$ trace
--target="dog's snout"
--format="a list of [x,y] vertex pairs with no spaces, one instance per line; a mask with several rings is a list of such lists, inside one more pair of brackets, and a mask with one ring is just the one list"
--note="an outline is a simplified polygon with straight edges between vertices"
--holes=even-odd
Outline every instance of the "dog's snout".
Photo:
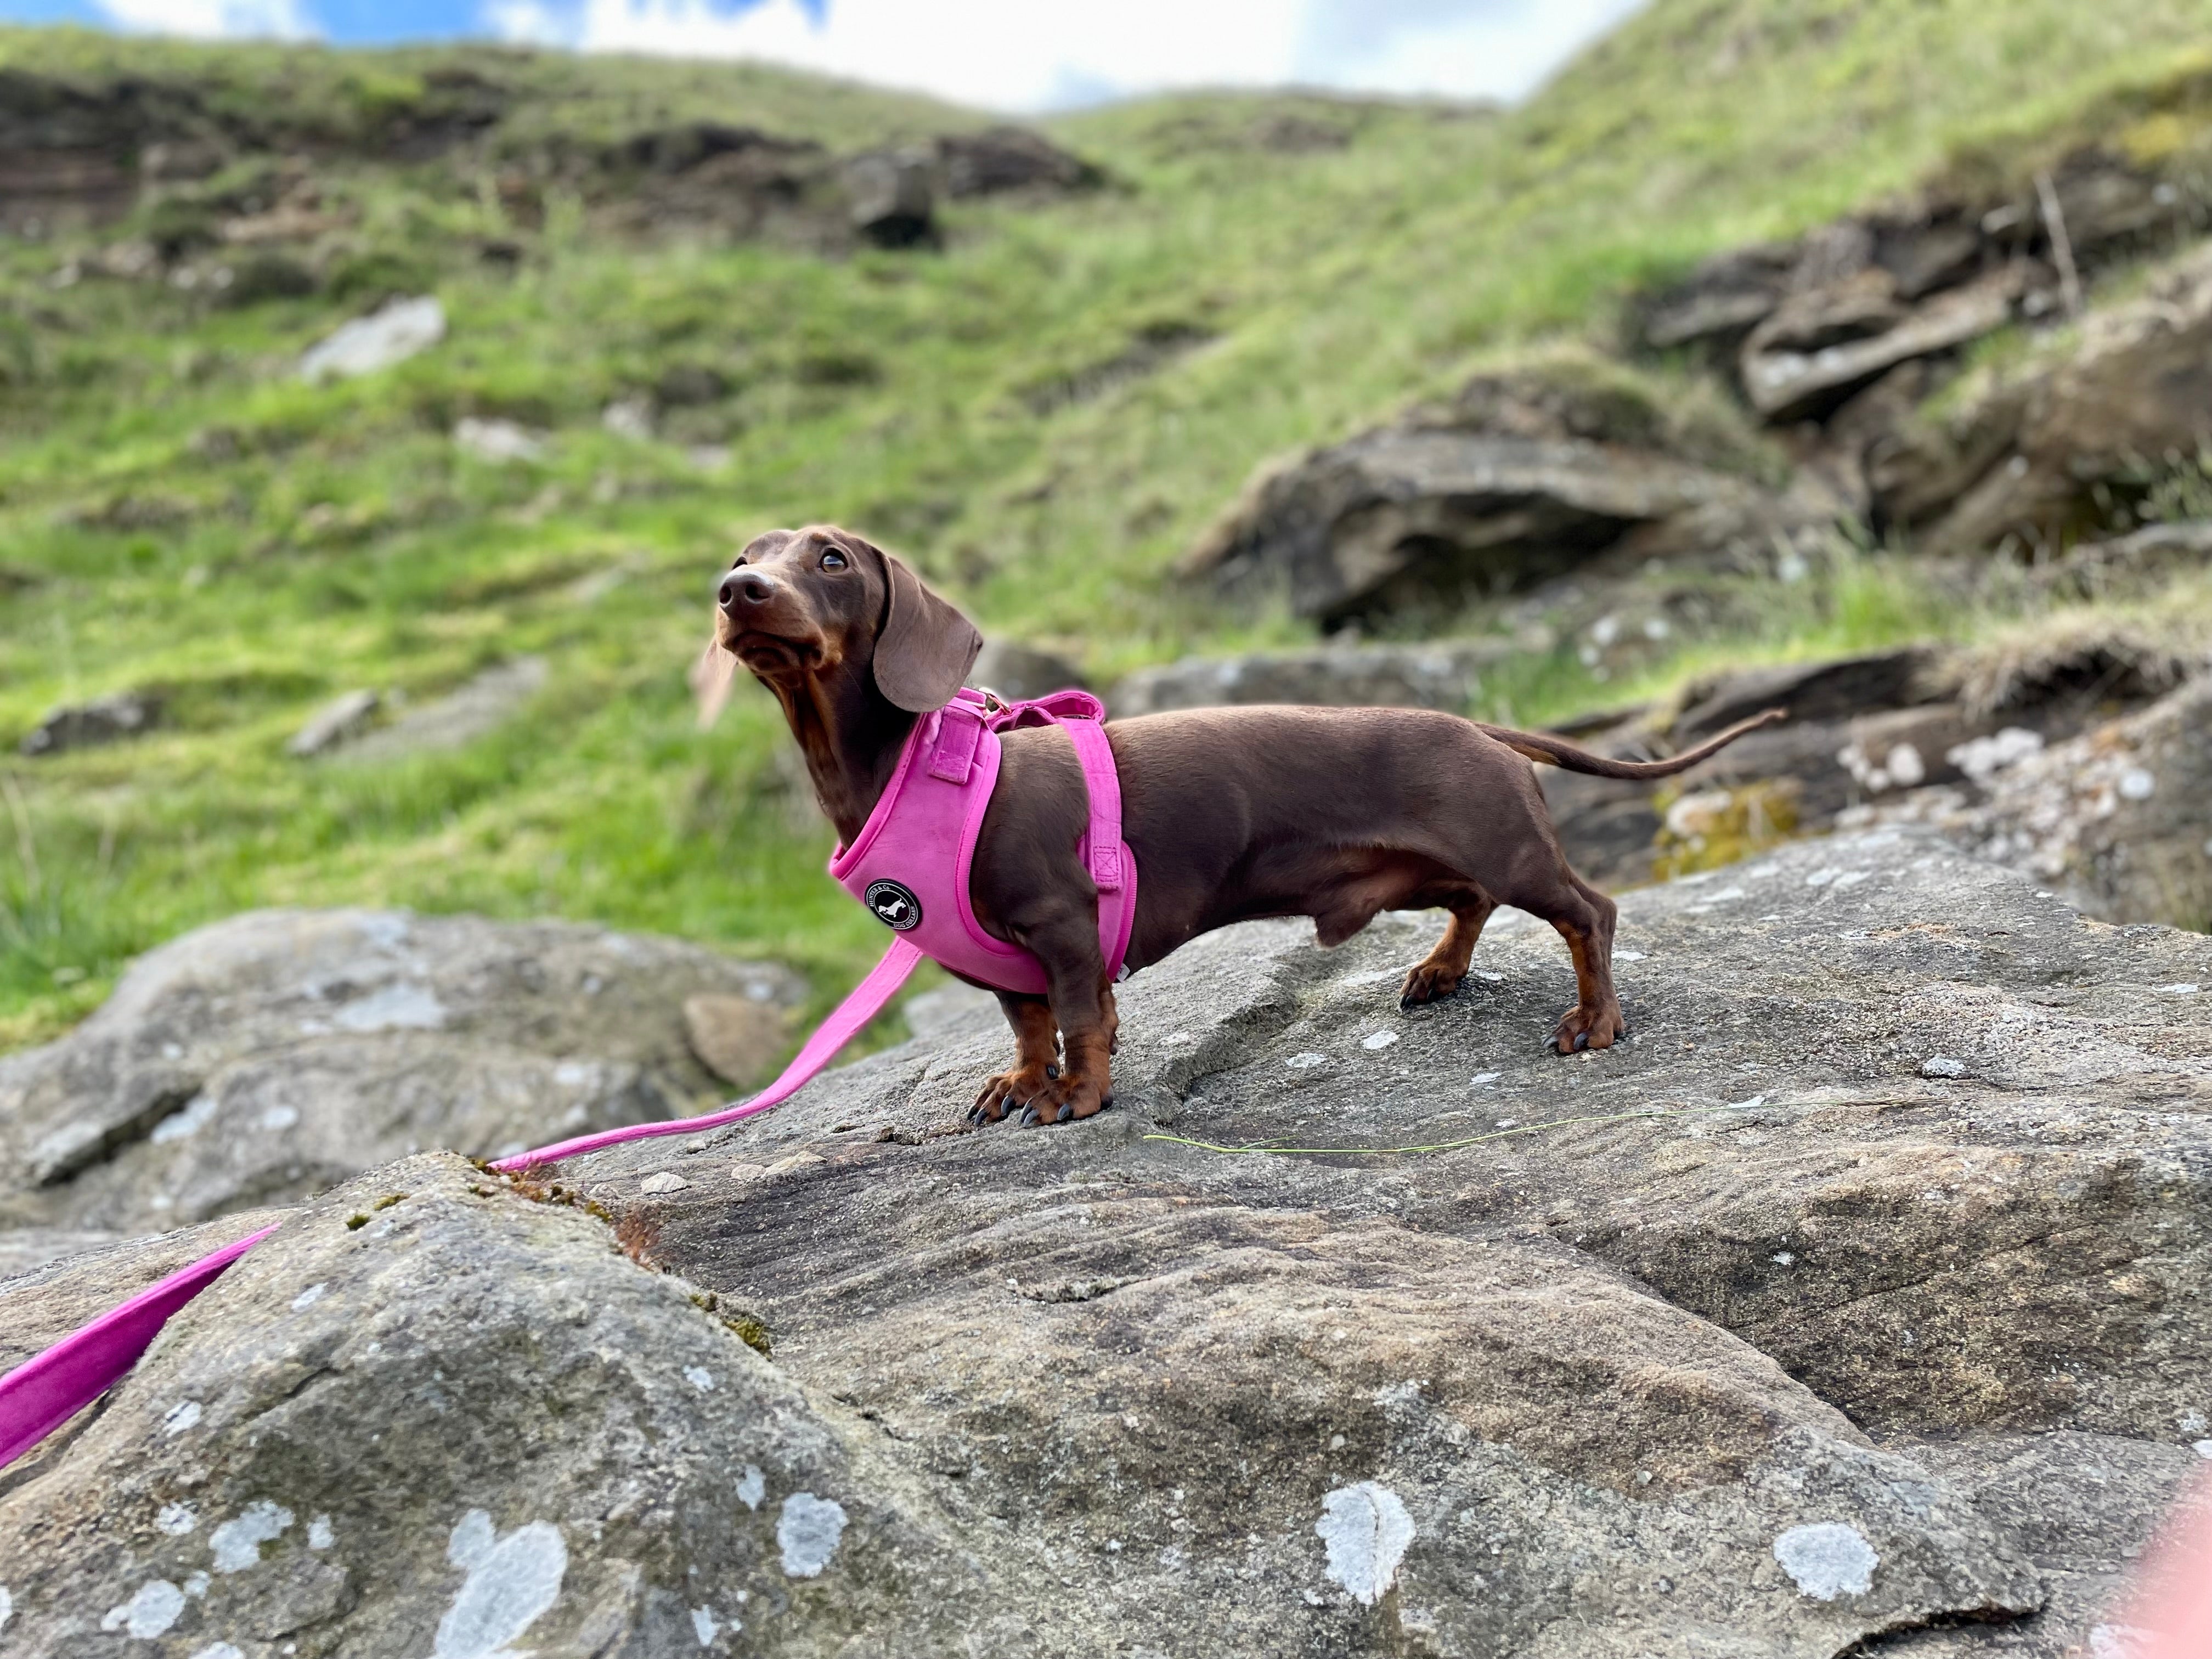
[[732,570],[724,577],[718,589],[719,605],[726,611],[734,611],[740,604],[757,605],[767,602],[776,592],[775,585],[769,578],[756,570],[740,568]]

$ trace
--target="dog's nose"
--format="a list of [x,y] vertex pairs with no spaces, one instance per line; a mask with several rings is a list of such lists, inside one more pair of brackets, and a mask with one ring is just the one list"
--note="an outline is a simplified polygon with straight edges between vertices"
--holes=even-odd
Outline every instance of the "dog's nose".
[[776,592],[775,585],[769,578],[756,570],[740,568],[732,570],[724,577],[718,589],[719,604],[724,611],[733,611],[741,604],[758,605],[770,599]]

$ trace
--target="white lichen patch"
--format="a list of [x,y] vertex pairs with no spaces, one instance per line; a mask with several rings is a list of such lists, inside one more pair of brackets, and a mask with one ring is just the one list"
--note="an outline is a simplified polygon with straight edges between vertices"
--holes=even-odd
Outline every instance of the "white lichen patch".
[[185,1432],[196,1426],[201,1419],[203,1408],[198,1401],[186,1401],[173,1406],[161,1420],[165,1434],[172,1437]]
[[167,1632],[183,1611],[186,1601],[183,1590],[172,1582],[156,1579],[143,1583],[129,1601],[109,1610],[101,1621],[100,1629],[110,1632],[121,1629],[131,1638],[149,1641]]
[[448,1560],[468,1575],[436,1630],[434,1659],[510,1659],[507,1647],[557,1600],[568,1564],[567,1547],[558,1528],[547,1522],[532,1522],[499,1538],[488,1511],[472,1509],[457,1524],[449,1538]]
[[2193,1449],[2199,1457],[2212,1462],[2212,1439],[2199,1439],[2193,1443]]
[[218,1108],[217,1101],[206,1094],[195,1097],[180,1109],[162,1119],[152,1130],[149,1139],[154,1145],[163,1145],[191,1136],[213,1118]]
[[1865,1537],[1855,1528],[1841,1522],[1822,1522],[1795,1526],[1776,1537],[1771,1553],[1802,1594],[1825,1602],[1844,1594],[1857,1595],[1869,1591],[1879,1557]]
[[0,1630],[3,1630],[13,1614],[13,1595],[4,1587],[0,1587]]
[[819,1499],[809,1492],[793,1492],[781,1505],[776,1533],[784,1571],[792,1577],[811,1578],[820,1576],[837,1548],[848,1521],[846,1511],[834,1500]]
[[1388,1488],[1369,1480],[1326,1493],[1315,1531],[1326,1545],[1327,1575],[1365,1606],[1374,1606],[1395,1582],[1401,1563],[1416,1533],[1413,1521],[1402,1501]]
[[228,1574],[243,1571],[258,1564],[261,1545],[276,1539],[294,1523],[293,1511],[267,1500],[258,1500],[248,1505],[240,1515],[216,1528],[210,1539],[215,1571]]
[[699,1645],[702,1648],[710,1646],[719,1633],[719,1626],[710,1608],[702,1607],[691,1610],[691,1620]]
[[165,1505],[157,1514],[155,1522],[158,1530],[168,1536],[181,1536],[190,1534],[198,1524],[197,1510],[191,1504],[179,1502]]
[[1931,1078],[1946,1079],[1956,1079],[1964,1077],[1968,1070],[1964,1062],[1954,1057],[1939,1054],[1931,1056],[1923,1061],[1919,1068],[1922,1075]]
[[427,985],[402,981],[389,984],[344,1006],[334,1017],[334,1024],[350,1031],[367,1033],[400,1029],[435,1030],[444,1026],[447,1013],[434,992]]
[[327,1291],[327,1283],[317,1283],[306,1288],[290,1302],[289,1306],[293,1311],[303,1311],[321,1299]]
[[766,1481],[764,1473],[757,1465],[748,1464],[743,1472],[736,1486],[737,1495],[749,1510],[757,1510],[766,1494]]
[[191,1659],[246,1659],[242,1650],[232,1644],[225,1641],[218,1641],[197,1650],[191,1656]]
[[326,1513],[314,1516],[310,1522],[307,1536],[308,1548],[319,1552],[330,1548],[335,1541],[331,1517]]
[[1285,1063],[1289,1068],[1301,1070],[1311,1069],[1327,1064],[1328,1055],[1317,1052],[1307,1051],[1296,1054],[1287,1058]]
[[1379,1051],[1399,1042],[1401,1034],[1394,1030],[1382,1030],[1371,1033],[1362,1040],[1361,1048],[1371,1051]]
[[695,1365],[684,1368],[684,1376],[702,1394],[712,1392],[716,1385],[712,1373],[703,1367]]

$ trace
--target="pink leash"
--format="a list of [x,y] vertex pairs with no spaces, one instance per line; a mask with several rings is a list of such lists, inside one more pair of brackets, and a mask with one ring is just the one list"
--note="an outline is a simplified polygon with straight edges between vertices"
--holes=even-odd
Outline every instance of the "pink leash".
[[[246,1251],[278,1229],[272,1224],[173,1273],[0,1377],[0,1468],[15,1460],[128,1373],[168,1318],[214,1281]],[[772,1085],[747,1101],[702,1116],[615,1128],[575,1138],[496,1161],[490,1167],[503,1172],[520,1171],[630,1140],[706,1130],[763,1113],[783,1103],[814,1077],[891,999],[922,958],[919,946],[897,936],[885,955],[815,1033]]]

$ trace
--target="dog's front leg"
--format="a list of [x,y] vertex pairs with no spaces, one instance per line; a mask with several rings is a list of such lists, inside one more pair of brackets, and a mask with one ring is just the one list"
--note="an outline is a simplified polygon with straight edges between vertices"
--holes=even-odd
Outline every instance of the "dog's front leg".
[[1050,1003],[1045,998],[999,992],[1000,1006],[1015,1035],[1018,1051],[1013,1067],[989,1078],[969,1115],[975,1122],[998,1122],[1012,1109],[1024,1107],[1041,1097],[1059,1074],[1057,1030]]
[[1111,1055],[1118,1027],[1118,1014],[1098,943],[1094,897],[1083,905],[1056,906],[1032,926],[1015,928],[1018,941],[1036,956],[1045,970],[1050,1012],[1060,1032],[1062,1051],[1058,1072],[1021,1116],[1021,1122],[1057,1123],[1093,1115],[1112,1099]]

